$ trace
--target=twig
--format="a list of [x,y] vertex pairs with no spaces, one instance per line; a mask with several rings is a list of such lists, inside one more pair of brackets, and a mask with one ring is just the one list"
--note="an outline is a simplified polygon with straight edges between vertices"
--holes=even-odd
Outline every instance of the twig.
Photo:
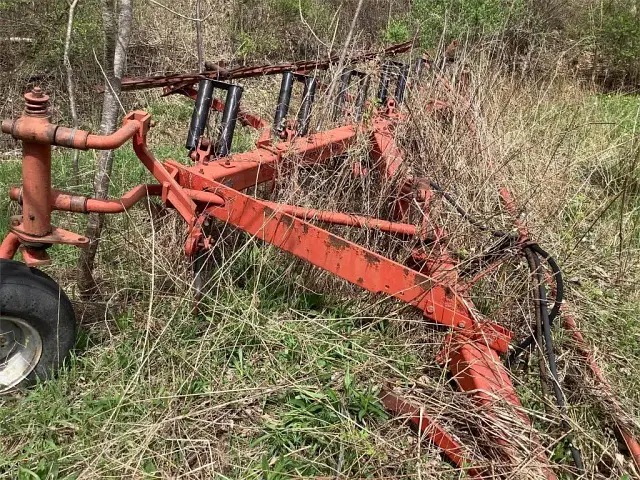
[[94,58],[101,71],[106,83],[109,87],[109,89],[114,96],[120,106],[121,110],[122,110],[123,114],[127,114],[126,110],[120,100],[119,96],[116,92],[107,75],[103,68],[101,63],[97,57],[95,49],[93,49]]
[[[315,39],[322,45],[327,48],[329,48],[329,45],[328,45],[319,38],[313,29],[306,20],[303,15],[302,10],[302,1],[300,0],[298,2],[298,10],[301,22],[301,23],[307,27]],[[337,16],[337,11],[338,13],[340,7],[338,7],[336,14]],[[334,17],[335,19],[335,14]]]
[[201,14],[201,0],[196,0],[196,20],[195,18],[197,52],[198,70],[200,72],[204,72],[205,68],[203,47],[202,36],[202,19],[200,18]]
[[353,17],[347,37],[345,41],[344,47],[341,53],[337,67],[338,75],[333,76],[332,80],[329,87],[327,96],[332,99],[333,92],[335,88],[337,79],[340,78],[340,73],[343,69],[349,46],[351,42],[359,14],[362,6],[365,0],[359,0],[356,10]]
[[179,13],[163,4],[155,0],[148,0],[152,3],[168,11],[181,18],[194,22],[200,21],[201,22],[207,20],[211,14],[212,13],[209,14],[205,17],[201,19],[197,18],[193,18]]
[[[75,8],[79,0],[73,0],[69,7],[68,19],[63,58],[63,62],[66,68],[67,80],[67,89],[69,97],[70,111],[72,119],[72,125],[74,129],[78,129],[78,119],[74,91],[74,84],[73,71],[69,57],[69,53],[71,40],[72,30]],[[74,149],[72,160],[73,182],[74,186],[79,184],[79,150]]]

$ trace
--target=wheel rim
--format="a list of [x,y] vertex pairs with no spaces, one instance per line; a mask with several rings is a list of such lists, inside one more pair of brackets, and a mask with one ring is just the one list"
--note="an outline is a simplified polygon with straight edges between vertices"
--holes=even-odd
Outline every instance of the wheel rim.
[[0,316],[0,393],[6,392],[19,384],[34,370],[39,361],[42,351],[42,340],[39,334],[33,327],[23,320],[15,317]]

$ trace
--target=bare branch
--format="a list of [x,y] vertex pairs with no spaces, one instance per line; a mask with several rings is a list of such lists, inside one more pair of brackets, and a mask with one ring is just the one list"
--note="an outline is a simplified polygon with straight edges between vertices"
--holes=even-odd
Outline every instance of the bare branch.
[[202,73],[205,69],[204,54],[203,48],[202,33],[201,4],[201,0],[196,0],[196,18],[195,22],[196,32],[197,56],[198,64],[198,71]]
[[24,37],[0,37],[0,42],[22,43],[34,43],[35,39],[34,38]]
[[[111,134],[116,128],[118,117],[118,106],[122,107],[118,98],[121,90],[121,80],[125,70],[127,50],[130,38],[132,21],[132,0],[120,0],[118,20],[115,20],[115,0],[102,0],[102,10],[104,30],[105,54],[103,63],[100,67],[105,78],[105,85],[101,126],[101,134]],[[78,286],[81,294],[86,295],[96,292],[97,286],[92,274],[93,266],[104,221],[104,214],[90,214],[87,225],[86,236],[90,241],[88,248],[81,250],[78,262],[79,269]],[[94,188],[96,198],[107,198],[109,189],[111,172],[113,164],[114,152],[110,150],[99,152]]]
[[201,22],[207,20],[211,14],[212,13],[210,13],[202,19],[190,17],[182,14],[155,0],[150,0],[148,1],[160,7],[181,18],[194,22],[201,21]]
[[[73,71],[69,57],[69,52],[70,48],[73,22],[75,10],[78,0],[73,0],[69,7],[68,19],[66,35],[63,56],[63,62],[66,68],[67,82],[67,90],[69,97],[70,110],[73,128],[78,128],[78,119],[74,91],[75,91],[74,82]],[[79,150],[74,150],[73,153],[72,166],[74,179],[74,183],[77,184],[79,177]]]
[[338,79],[343,69],[347,54],[353,35],[357,22],[358,17],[362,6],[365,0],[359,0],[351,23],[350,28],[343,47],[337,67],[338,74],[333,76],[328,92],[328,97],[332,99],[333,92],[335,88]]

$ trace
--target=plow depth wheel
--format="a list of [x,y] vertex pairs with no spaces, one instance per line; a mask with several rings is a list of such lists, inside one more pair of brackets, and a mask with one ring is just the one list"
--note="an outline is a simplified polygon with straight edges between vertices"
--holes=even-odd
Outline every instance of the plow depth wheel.
[[46,379],[55,374],[73,347],[75,340],[75,315],[70,301],[54,280],[42,272],[19,262],[2,259],[0,263],[0,394],[5,393],[15,388],[31,385],[38,379]]

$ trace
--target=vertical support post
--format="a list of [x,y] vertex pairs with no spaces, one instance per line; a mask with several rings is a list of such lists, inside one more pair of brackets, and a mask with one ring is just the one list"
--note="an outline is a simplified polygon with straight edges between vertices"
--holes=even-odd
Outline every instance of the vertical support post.
[[315,95],[317,86],[317,78],[310,76],[305,78],[304,84],[302,104],[301,105],[298,117],[298,122],[297,133],[302,136],[306,135],[308,133],[310,120],[311,116],[312,106],[315,99]]
[[381,104],[385,104],[388,96],[388,92],[390,80],[390,66],[389,62],[385,62],[382,66],[380,73],[380,80],[377,98]]
[[[45,236],[51,232],[51,144],[42,144],[23,140],[23,150],[22,173],[23,182],[22,197],[22,228],[25,233],[35,236]],[[29,122],[33,125],[40,125],[43,130],[49,128],[48,103],[49,97],[43,94],[40,88],[37,87],[24,95],[25,103],[25,110],[22,118],[25,123]]]
[[211,80],[204,79],[200,80],[195,104],[188,132],[187,139],[185,146],[190,153],[197,148],[198,142],[205,130],[212,102],[214,89],[214,82]]
[[407,81],[409,70],[409,66],[406,64],[402,64],[398,66],[400,67],[399,74],[396,86],[395,95],[395,99],[397,104],[401,104],[403,102],[404,96],[406,89]]
[[361,121],[367,96],[370,83],[370,75],[365,75],[367,76],[359,78],[359,87],[357,96],[354,108],[354,113],[355,121],[357,122]]
[[340,118],[343,112],[343,107],[345,100],[346,95],[349,87],[350,80],[352,75],[352,71],[348,70],[343,72],[340,77],[339,89],[334,105],[333,116],[333,120],[336,121]]
[[22,211],[24,232],[36,236],[44,236],[51,232],[51,145],[46,145],[23,141],[23,154],[22,169],[23,187],[22,191],[23,205]]
[[284,122],[289,109],[290,101],[293,87],[294,77],[292,72],[288,71],[283,73],[281,83],[274,119],[273,128],[273,134],[279,134],[285,127]]
[[244,89],[237,85],[229,85],[226,96],[224,109],[222,115],[219,137],[216,143],[216,156],[223,157],[228,156],[230,152],[235,128],[237,120],[241,96]]

